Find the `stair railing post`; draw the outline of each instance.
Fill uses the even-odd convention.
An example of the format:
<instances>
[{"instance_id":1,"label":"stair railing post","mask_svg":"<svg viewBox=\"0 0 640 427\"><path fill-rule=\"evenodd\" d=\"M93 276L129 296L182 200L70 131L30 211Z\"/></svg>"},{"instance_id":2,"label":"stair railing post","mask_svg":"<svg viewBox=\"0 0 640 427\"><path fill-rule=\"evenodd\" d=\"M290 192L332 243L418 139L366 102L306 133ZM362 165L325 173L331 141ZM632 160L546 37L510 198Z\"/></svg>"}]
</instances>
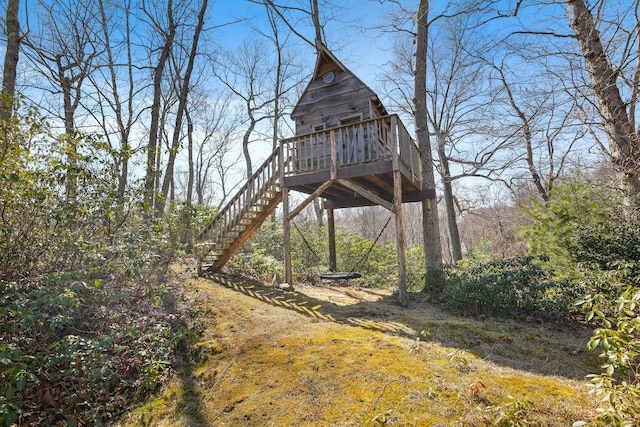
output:
<instances>
[{"instance_id":1,"label":"stair railing post","mask_svg":"<svg viewBox=\"0 0 640 427\"><path fill-rule=\"evenodd\" d=\"M338 167L337 158L337 143L336 139L335 130L331 128L330 132L331 154L331 179L337 179L337 171Z\"/></svg>"}]
</instances>

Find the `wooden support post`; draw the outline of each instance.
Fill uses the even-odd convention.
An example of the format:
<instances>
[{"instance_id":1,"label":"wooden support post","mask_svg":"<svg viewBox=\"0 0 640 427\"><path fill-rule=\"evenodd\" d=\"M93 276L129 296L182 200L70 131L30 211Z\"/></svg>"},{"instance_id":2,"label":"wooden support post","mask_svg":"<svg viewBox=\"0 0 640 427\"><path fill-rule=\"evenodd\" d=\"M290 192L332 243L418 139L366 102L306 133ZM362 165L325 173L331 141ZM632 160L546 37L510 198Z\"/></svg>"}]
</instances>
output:
<instances>
[{"instance_id":1,"label":"wooden support post","mask_svg":"<svg viewBox=\"0 0 640 427\"><path fill-rule=\"evenodd\" d=\"M284 185L285 171L285 167L290 161L284 157L288 155L283 144L280 144L279 151L278 165L279 167L279 183L282 194L283 210L283 239L284 261L284 281L290 285L291 289L293 289L292 261L291 256L291 243L289 211L289 189Z\"/></svg>"},{"instance_id":2,"label":"wooden support post","mask_svg":"<svg viewBox=\"0 0 640 427\"><path fill-rule=\"evenodd\" d=\"M289 211L289 189L283 186L282 188L283 198L283 229L284 241L283 243L284 255L285 273L284 282L288 283L292 288L293 284L292 268L291 249L291 243Z\"/></svg>"},{"instance_id":3,"label":"wooden support post","mask_svg":"<svg viewBox=\"0 0 640 427\"><path fill-rule=\"evenodd\" d=\"M331 272L336 272L337 268L336 244L335 235L335 230L334 211L332 208L328 208L327 211L328 235L329 253L329 268Z\"/></svg>"},{"instance_id":4,"label":"wooden support post","mask_svg":"<svg viewBox=\"0 0 640 427\"><path fill-rule=\"evenodd\" d=\"M397 246L397 256L398 272L399 286L398 299L400 304L404 307L407 305L407 272L405 252L404 237L403 215L402 210L402 197L401 174L399 170L393 171L394 181L394 193L395 215Z\"/></svg>"}]
</instances>

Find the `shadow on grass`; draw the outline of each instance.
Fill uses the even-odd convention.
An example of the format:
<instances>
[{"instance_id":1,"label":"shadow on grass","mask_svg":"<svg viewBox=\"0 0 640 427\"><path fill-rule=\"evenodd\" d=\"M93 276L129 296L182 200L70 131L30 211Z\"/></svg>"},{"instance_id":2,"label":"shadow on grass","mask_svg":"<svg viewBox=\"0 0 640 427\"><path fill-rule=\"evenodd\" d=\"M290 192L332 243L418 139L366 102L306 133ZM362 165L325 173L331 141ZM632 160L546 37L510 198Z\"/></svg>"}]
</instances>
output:
<instances>
[{"instance_id":1,"label":"shadow on grass","mask_svg":"<svg viewBox=\"0 0 640 427\"><path fill-rule=\"evenodd\" d=\"M403 309L397 302L395 294L382 294L362 289L350 292L350 288L326 287L327 300L313 296L322 294L322 287L308 285L300 286L294 291L287 291L245 278L220 274L210 274L205 279L265 303L318 319L428 342L434 342L453 349L465 351L499 365L543 375L556 375L572 379L584 380L587 374L599 371L600 361L596 352L586 352L586 344L590 335L590 329L576 325L539 324L497 319L482 320L457 316L443 311L431 305L423 293L409 293L409 306Z\"/></svg>"}]
</instances>

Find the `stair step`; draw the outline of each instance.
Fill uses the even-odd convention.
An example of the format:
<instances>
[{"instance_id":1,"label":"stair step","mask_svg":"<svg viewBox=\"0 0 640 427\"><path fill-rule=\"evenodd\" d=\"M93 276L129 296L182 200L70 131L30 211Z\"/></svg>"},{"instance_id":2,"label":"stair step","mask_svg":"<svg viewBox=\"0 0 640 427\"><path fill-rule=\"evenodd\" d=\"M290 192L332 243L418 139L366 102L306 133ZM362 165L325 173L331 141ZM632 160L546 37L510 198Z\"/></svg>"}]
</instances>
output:
<instances>
[{"instance_id":1,"label":"stair step","mask_svg":"<svg viewBox=\"0 0 640 427\"><path fill-rule=\"evenodd\" d=\"M234 203L224 208L224 216L216 218L207 227L207 231L199 241L215 241L214 245L204 246L207 252L201 265L203 271L215 265L219 266L218 262L223 263L231 255L229 251L232 246L235 250L240 242L245 240L254 229L258 222L263 220L267 210L272 210L275 206L275 201L282 196L282 186L278 183L277 166L274 162L275 157L271 157L260 167L260 174L265 170L276 173L265 182L256 175L249 181L249 185L244 193L239 193L239 197L234 197Z\"/></svg>"}]
</instances>

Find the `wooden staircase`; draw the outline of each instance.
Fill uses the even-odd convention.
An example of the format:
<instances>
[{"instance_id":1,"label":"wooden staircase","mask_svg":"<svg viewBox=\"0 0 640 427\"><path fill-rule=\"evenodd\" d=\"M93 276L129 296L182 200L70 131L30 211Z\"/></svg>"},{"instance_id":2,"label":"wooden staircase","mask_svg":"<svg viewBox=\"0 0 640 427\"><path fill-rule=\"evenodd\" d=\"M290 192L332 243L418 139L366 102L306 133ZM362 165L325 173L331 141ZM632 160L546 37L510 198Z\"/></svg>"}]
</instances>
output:
<instances>
[{"instance_id":1,"label":"wooden staircase","mask_svg":"<svg viewBox=\"0 0 640 427\"><path fill-rule=\"evenodd\" d=\"M220 270L275 209L282 199L282 193L280 184L282 167L281 156L282 149L278 148L271 155L258 169L219 213L205 228L197 238L197 249L200 271L211 271Z\"/></svg>"}]
</instances>

